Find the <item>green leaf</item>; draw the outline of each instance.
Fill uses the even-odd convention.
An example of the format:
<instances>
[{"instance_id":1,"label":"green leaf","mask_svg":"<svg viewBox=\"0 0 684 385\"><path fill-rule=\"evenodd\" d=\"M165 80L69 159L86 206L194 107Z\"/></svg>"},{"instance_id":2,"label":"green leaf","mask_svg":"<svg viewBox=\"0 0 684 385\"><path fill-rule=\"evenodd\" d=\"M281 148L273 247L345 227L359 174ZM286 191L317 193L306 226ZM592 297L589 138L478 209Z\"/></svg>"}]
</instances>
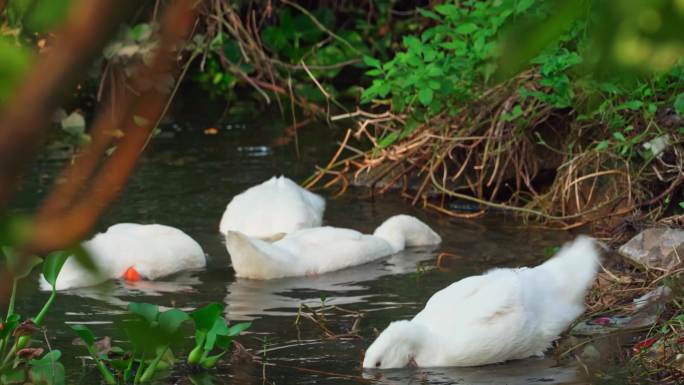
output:
<instances>
[{"instance_id":1,"label":"green leaf","mask_svg":"<svg viewBox=\"0 0 684 385\"><path fill-rule=\"evenodd\" d=\"M213 303L201 308L196 310L189 314L193 320L195 324L196 330L201 330L208 331L214 326L215 320L218 317L222 314L224 309L223 305L217 303Z\"/></svg>"},{"instance_id":2,"label":"green leaf","mask_svg":"<svg viewBox=\"0 0 684 385\"><path fill-rule=\"evenodd\" d=\"M142 303L132 302L128 304L128 310L130 313L138 315L142 317L150 323L152 323L156 321L159 315L159 309L157 305L146 303Z\"/></svg>"},{"instance_id":3,"label":"green leaf","mask_svg":"<svg viewBox=\"0 0 684 385\"><path fill-rule=\"evenodd\" d=\"M185 312L179 309L172 309L159 314L159 319L158 319L161 329L165 332L171 334L176 333L176 332L182 323L190 319L190 316Z\"/></svg>"},{"instance_id":4,"label":"green leaf","mask_svg":"<svg viewBox=\"0 0 684 385\"><path fill-rule=\"evenodd\" d=\"M87 326L79 324L74 325L68 325L79 337L80 339L84 341L87 346L91 347L95 343L95 338L91 330Z\"/></svg>"},{"instance_id":5,"label":"green leaf","mask_svg":"<svg viewBox=\"0 0 684 385\"><path fill-rule=\"evenodd\" d=\"M681 92L676 98L674 104L675 110L679 116L684 116L684 92Z\"/></svg>"},{"instance_id":6,"label":"green leaf","mask_svg":"<svg viewBox=\"0 0 684 385\"><path fill-rule=\"evenodd\" d=\"M71 1L69 0L42 0L39 2L35 2L26 18L26 25L32 32L44 32L53 29L59 25L65 20Z\"/></svg>"},{"instance_id":7,"label":"green leaf","mask_svg":"<svg viewBox=\"0 0 684 385\"><path fill-rule=\"evenodd\" d=\"M228 329L228 335L232 337L238 335L242 332L250 327L251 327L251 322L242 322L244 323L239 323L232 326Z\"/></svg>"},{"instance_id":8,"label":"green leaf","mask_svg":"<svg viewBox=\"0 0 684 385\"><path fill-rule=\"evenodd\" d=\"M424 106L428 106L432 102L434 93L432 89L430 88L423 88L419 90L418 98L419 100Z\"/></svg>"},{"instance_id":9,"label":"green leaf","mask_svg":"<svg viewBox=\"0 0 684 385\"><path fill-rule=\"evenodd\" d=\"M627 140L621 132L613 132L612 136L617 140L621 142L625 142Z\"/></svg>"},{"instance_id":10,"label":"green leaf","mask_svg":"<svg viewBox=\"0 0 684 385\"><path fill-rule=\"evenodd\" d=\"M602 151L608 148L609 143L607 140L603 140L596 145L595 149L598 151Z\"/></svg>"},{"instance_id":11,"label":"green leaf","mask_svg":"<svg viewBox=\"0 0 684 385\"><path fill-rule=\"evenodd\" d=\"M381 69L382 67L381 62L377 59L370 56L364 55L363 57L363 61L367 66L372 67L377 69Z\"/></svg>"},{"instance_id":12,"label":"green leaf","mask_svg":"<svg viewBox=\"0 0 684 385\"><path fill-rule=\"evenodd\" d=\"M388 134L378 141L377 146L379 149L383 149L391 145L392 144L399 138L400 132L397 131L393 131Z\"/></svg>"},{"instance_id":13,"label":"green leaf","mask_svg":"<svg viewBox=\"0 0 684 385\"><path fill-rule=\"evenodd\" d=\"M13 92L15 88L23 79L25 73L30 66L32 55L28 49L14 44L6 39L0 38L0 56L3 60L0 60L0 103L3 103Z\"/></svg>"},{"instance_id":14,"label":"green leaf","mask_svg":"<svg viewBox=\"0 0 684 385\"><path fill-rule=\"evenodd\" d=\"M9 247L1 247L1 253L6 260L6 264L7 268L16 279L22 279L29 275L35 266L39 265L43 260L37 256L33 255L26 256L22 258L16 255L13 249Z\"/></svg>"},{"instance_id":15,"label":"green leaf","mask_svg":"<svg viewBox=\"0 0 684 385\"><path fill-rule=\"evenodd\" d=\"M65 371L63 366L59 361L62 353L58 350L52 350L41 358L37 360L35 359L30 361L31 368L30 370L32 382L35 384L48 385L65 385Z\"/></svg>"},{"instance_id":16,"label":"green leaf","mask_svg":"<svg viewBox=\"0 0 684 385\"><path fill-rule=\"evenodd\" d=\"M678 203L679 207L683 209L684 209L684 201L682 201Z\"/></svg>"},{"instance_id":17,"label":"green leaf","mask_svg":"<svg viewBox=\"0 0 684 385\"><path fill-rule=\"evenodd\" d=\"M57 251L48 255L45 259L43 266L43 274L46 281L54 288L56 283L57 278L64 264L69 257L69 253L65 251Z\"/></svg>"},{"instance_id":18,"label":"green leaf","mask_svg":"<svg viewBox=\"0 0 684 385\"><path fill-rule=\"evenodd\" d=\"M455 31L460 34L470 34L478 29L477 25L473 23L464 23L456 27Z\"/></svg>"}]
</instances>

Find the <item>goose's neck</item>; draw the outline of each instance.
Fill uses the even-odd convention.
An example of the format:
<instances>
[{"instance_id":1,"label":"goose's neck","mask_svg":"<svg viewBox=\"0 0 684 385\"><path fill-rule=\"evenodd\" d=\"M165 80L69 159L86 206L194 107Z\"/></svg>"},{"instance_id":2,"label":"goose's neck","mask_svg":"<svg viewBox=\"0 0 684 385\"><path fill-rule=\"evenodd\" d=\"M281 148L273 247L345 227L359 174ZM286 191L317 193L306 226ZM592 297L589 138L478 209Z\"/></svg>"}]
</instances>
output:
<instances>
[{"instance_id":1,"label":"goose's neck","mask_svg":"<svg viewBox=\"0 0 684 385\"><path fill-rule=\"evenodd\" d=\"M406 245L406 238L403 233L402 229L394 223L389 222L385 222L380 226L376 229L373 235L378 237L386 241L390 245L392 249L395 253L400 251L404 249Z\"/></svg>"}]
</instances>

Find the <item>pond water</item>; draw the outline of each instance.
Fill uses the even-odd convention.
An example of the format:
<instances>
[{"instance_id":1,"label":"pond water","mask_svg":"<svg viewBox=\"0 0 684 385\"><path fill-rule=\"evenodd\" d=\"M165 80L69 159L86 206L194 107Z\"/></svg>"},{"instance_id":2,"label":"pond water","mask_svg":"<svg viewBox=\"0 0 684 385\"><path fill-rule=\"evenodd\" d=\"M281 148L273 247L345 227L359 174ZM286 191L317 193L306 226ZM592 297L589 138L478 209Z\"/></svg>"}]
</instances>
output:
<instances>
[{"instance_id":1,"label":"pond water","mask_svg":"<svg viewBox=\"0 0 684 385\"><path fill-rule=\"evenodd\" d=\"M458 221L412 208L407 201L392 195L371 200L358 198L360 191L353 191L338 199L329 199L325 223L370 232L390 215L405 213L418 216L444 237L444 243L435 249L415 249L363 266L319 276L265 281L254 281L235 278L218 226L220 216L231 197L250 186L281 173L300 181L311 174L314 164L325 162L335 148L334 139L340 134L325 127L307 128L300 133L301 158L297 161L292 144L274 148L274 141L284 125L276 119L239 119L221 126L219 135L205 136L197 129L155 139L119 201L101 220L98 231L118 222L160 223L179 227L198 241L209 257L206 270L183 273L160 281L130 285L114 282L97 287L70 291L59 295L46 323L50 345L62 349L70 383L93 384L100 380L90 364L83 365L84 349L73 345L73 336L63 323L86 323L100 336L112 336L115 345L122 337L115 325L123 316L128 301L147 302L189 310L213 302L224 302L229 320L253 320L253 327L237 340L253 352L264 357L268 365L246 362L231 364L226 361L208 377L194 378L197 384L333 384L373 383L388 384L584 384L583 370L571 364L558 363L552 358L530 359L478 368L406 369L381 372L364 372L360 366L364 349L372 342L374 329L381 330L392 320L411 318L434 292L461 278L480 273L494 266L532 265L544 259L544 248L558 245L568 238L566 234L522 226L511 218L494 216L472 221ZM62 164L44 161L37 166L14 204L19 210L31 210L45 193L51 178ZM325 326L336 335L348 333L360 313L359 337L327 338L313 322L303 318L295 325L301 303L315 309L324 301L326 306L335 305L355 313L333 310L327 311ZM35 279L23 284L18 310L25 314L35 314L47 295L38 291ZM192 383L181 368L162 383ZM444 251L460 255L436 267L436 255Z\"/></svg>"}]
</instances>

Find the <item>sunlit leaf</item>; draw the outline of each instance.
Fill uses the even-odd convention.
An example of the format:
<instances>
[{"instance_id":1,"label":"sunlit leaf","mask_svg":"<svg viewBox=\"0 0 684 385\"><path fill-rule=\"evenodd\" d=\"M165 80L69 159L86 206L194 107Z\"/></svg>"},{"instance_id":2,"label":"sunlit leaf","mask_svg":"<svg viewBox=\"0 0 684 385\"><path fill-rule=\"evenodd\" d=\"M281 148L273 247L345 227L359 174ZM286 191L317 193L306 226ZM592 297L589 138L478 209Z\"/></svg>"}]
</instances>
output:
<instances>
[{"instance_id":1,"label":"sunlit leaf","mask_svg":"<svg viewBox=\"0 0 684 385\"><path fill-rule=\"evenodd\" d=\"M199 330L203 330L207 331L211 329L214 325L216 318L222 314L224 308L223 305L217 303L213 303L201 308L196 310L191 313L190 316L194 321L196 329Z\"/></svg>"}]
</instances>

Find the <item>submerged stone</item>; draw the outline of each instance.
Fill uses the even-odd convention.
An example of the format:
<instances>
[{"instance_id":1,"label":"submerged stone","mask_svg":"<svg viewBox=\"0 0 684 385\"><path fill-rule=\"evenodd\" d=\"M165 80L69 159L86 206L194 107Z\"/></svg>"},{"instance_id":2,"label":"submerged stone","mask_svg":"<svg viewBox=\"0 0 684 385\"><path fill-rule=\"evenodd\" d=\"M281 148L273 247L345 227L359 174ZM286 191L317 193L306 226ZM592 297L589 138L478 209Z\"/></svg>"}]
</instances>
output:
<instances>
[{"instance_id":1,"label":"submerged stone","mask_svg":"<svg viewBox=\"0 0 684 385\"><path fill-rule=\"evenodd\" d=\"M664 227L646 229L638 234L625 244L620 247L618 251L624 257L648 269L662 269L669 270L681 263L680 256L684 254L684 230L675 229Z\"/></svg>"}]
</instances>

